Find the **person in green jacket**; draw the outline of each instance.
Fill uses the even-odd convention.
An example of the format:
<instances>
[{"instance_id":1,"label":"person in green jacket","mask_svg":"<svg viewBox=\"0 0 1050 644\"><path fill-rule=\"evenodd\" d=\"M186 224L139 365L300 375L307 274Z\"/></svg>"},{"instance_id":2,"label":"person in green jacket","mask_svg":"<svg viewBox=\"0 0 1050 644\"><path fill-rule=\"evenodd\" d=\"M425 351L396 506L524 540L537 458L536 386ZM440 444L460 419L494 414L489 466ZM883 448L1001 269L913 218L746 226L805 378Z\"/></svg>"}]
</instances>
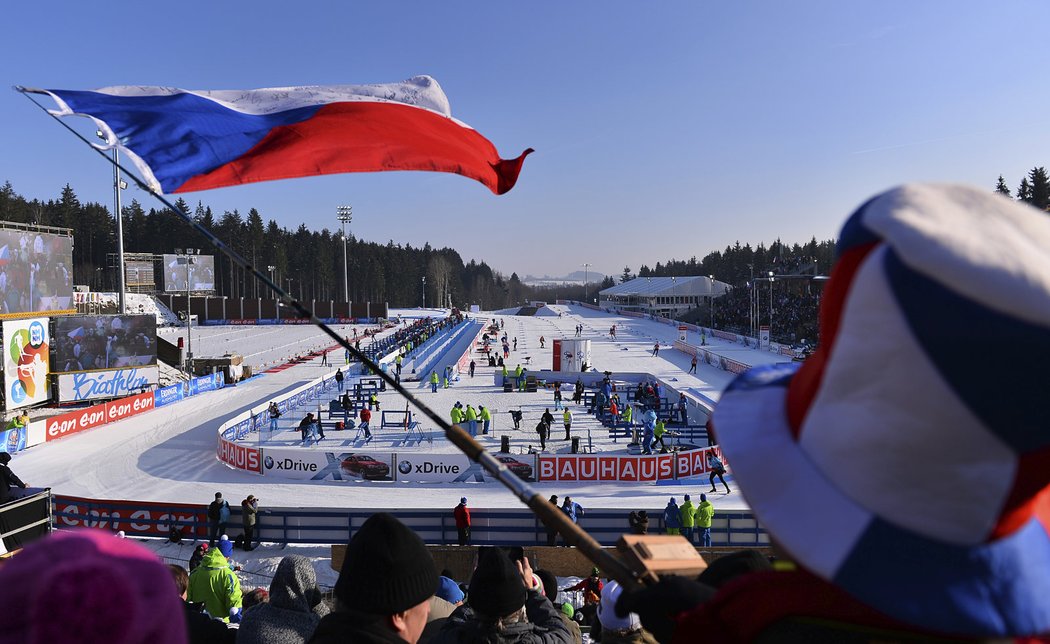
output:
<instances>
[{"instance_id":1,"label":"person in green jacket","mask_svg":"<svg viewBox=\"0 0 1050 644\"><path fill-rule=\"evenodd\" d=\"M662 451L666 452L668 446L664 442L663 437L667 431L665 423L662 419L658 419L655 425L654 432L655 443L654 441L654 448L656 443L661 444Z\"/></svg>"},{"instance_id":2,"label":"person in green jacket","mask_svg":"<svg viewBox=\"0 0 1050 644\"><path fill-rule=\"evenodd\" d=\"M225 621L239 622L242 604L242 593L239 581L219 547L209 548L201 562L189 576L188 601L195 603L203 603L207 612L213 617Z\"/></svg>"},{"instance_id":3,"label":"person in green jacket","mask_svg":"<svg viewBox=\"0 0 1050 644\"><path fill-rule=\"evenodd\" d=\"M462 422L463 418L463 412L461 408L461 404L458 400L451 410L450 415L452 424L457 425Z\"/></svg>"},{"instance_id":4,"label":"person in green jacket","mask_svg":"<svg viewBox=\"0 0 1050 644\"><path fill-rule=\"evenodd\" d=\"M492 418L490 411L482 405L479 405L479 419L483 421L483 425L482 434L488 434L489 432L490 426Z\"/></svg>"},{"instance_id":5,"label":"person in green jacket","mask_svg":"<svg viewBox=\"0 0 1050 644\"><path fill-rule=\"evenodd\" d=\"M702 493L700 496L700 502L697 507L695 515L696 519L695 525L699 529L701 537L701 545L707 547L711 547L711 527L714 514L713 506L707 499L706 494Z\"/></svg>"},{"instance_id":6,"label":"person in green jacket","mask_svg":"<svg viewBox=\"0 0 1050 644\"><path fill-rule=\"evenodd\" d=\"M520 364L517 364L515 371L515 377L517 385L517 389L520 391L524 389L525 379L524 375L524 371Z\"/></svg>"},{"instance_id":7,"label":"person in green jacket","mask_svg":"<svg viewBox=\"0 0 1050 644\"><path fill-rule=\"evenodd\" d=\"M433 370L430 376L430 381L432 393L436 393L437 391L439 381L438 378L438 374Z\"/></svg>"},{"instance_id":8,"label":"person in green jacket","mask_svg":"<svg viewBox=\"0 0 1050 644\"><path fill-rule=\"evenodd\" d=\"M692 503L688 494L684 496L684 502L680 507L681 526L680 531L681 535L685 537L691 542L695 523L696 506Z\"/></svg>"},{"instance_id":9,"label":"person in green jacket","mask_svg":"<svg viewBox=\"0 0 1050 644\"><path fill-rule=\"evenodd\" d=\"M468 427L468 431L472 437L476 437L477 433L477 413L471 404L467 404L465 412L465 417Z\"/></svg>"}]
</instances>

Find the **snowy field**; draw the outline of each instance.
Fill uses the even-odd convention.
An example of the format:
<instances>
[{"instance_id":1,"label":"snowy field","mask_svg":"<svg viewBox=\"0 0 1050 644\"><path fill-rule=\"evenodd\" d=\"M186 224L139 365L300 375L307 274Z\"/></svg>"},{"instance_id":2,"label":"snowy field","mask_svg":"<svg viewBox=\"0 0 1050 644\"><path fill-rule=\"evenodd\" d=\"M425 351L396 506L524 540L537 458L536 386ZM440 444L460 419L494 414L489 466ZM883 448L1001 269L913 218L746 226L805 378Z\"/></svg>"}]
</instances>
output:
<instances>
[{"instance_id":1,"label":"snowy field","mask_svg":"<svg viewBox=\"0 0 1050 644\"><path fill-rule=\"evenodd\" d=\"M215 458L216 430L224 420L330 371L318 359L156 410L149 413L18 453L11 465L22 479L36 486L50 486L55 493L94 498L207 504L218 490L231 500L255 494L271 507L308 507L318 505L318 493L323 492L323 505L356 508L448 508L465 494L476 508L518 507L518 501L498 483L416 484L401 482L345 482L277 481L228 468ZM584 325L584 338L592 340L592 362L598 370L651 373L676 387L687 388L716 400L733 375L701 363L695 376L687 374L691 357L670 348L678 330L668 325L573 307L554 307L563 317L500 316L510 337L518 339L517 350L510 355L510 367L529 358L532 368L551 368L551 339L573 337L576 324ZM492 450L498 447L500 434L511 435L512 453L539 444L533 428L545 407L552 406L551 393L504 393L493 384L493 367L479 366L474 380L467 377L433 395L425 383L409 383L427 404L444 416L455 402L482 404L494 411L494 430L481 440ZM194 354L201 356L231 352L244 354L248 363L265 366L332 343L320 330L307 326L194 328ZM668 496L702 492L681 486L561 482L533 484L543 496L570 494L588 508L663 508ZM623 440L615 445L582 408L574 408L574 435L585 435L589 425L597 451L623 450ZM769 353L721 345L717 338L709 348L731 350L734 359L754 364L784 359ZM730 479L733 494L716 496L717 507L726 510L747 508ZM379 397L384 409L404 408L404 399L389 390ZM283 434L290 438L299 436L291 428L306 410L298 410L282 421ZM521 431L515 433L507 410L521 408L525 415ZM400 310L391 313L408 319L438 311ZM375 442L385 449L404 433L392 436L381 433ZM566 451L567 441L549 440L549 451ZM439 435L435 438L434 451L454 449ZM332 448L343 443L347 437L329 433ZM659 341L663 347L658 357L651 357L652 344ZM608 328L617 324L617 339L608 338ZM342 362L341 351L329 355L330 362ZM562 436L560 422L555 422L553 437ZM337 327L340 334L353 333L349 326ZM547 349L539 349L539 336L545 336ZM184 329L167 329L165 335L184 333ZM699 336L688 340L699 345Z\"/></svg>"}]
</instances>

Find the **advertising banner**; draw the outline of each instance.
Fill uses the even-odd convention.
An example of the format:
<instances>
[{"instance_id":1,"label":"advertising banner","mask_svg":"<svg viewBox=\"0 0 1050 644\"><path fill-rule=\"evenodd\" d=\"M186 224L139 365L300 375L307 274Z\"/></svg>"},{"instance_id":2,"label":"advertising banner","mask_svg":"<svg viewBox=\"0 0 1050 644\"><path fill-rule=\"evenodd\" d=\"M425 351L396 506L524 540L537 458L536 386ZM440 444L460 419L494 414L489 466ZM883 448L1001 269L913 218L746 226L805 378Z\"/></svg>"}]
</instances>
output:
<instances>
[{"instance_id":1,"label":"advertising banner","mask_svg":"<svg viewBox=\"0 0 1050 644\"><path fill-rule=\"evenodd\" d=\"M10 410L46 402L49 398L48 382L50 343L47 318L4 321L2 327L4 343L4 386L6 397L6 408Z\"/></svg>"},{"instance_id":2,"label":"advertising banner","mask_svg":"<svg viewBox=\"0 0 1050 644\"><path fill-rule=\"evenodd\" d=\"M59 402L85 401L89 400L122 397L144 392L159 381L159 367L148 367L62 374L57 376Z\"/></svg>"},{"instance_id":3,"label":"advertising banner","mask_svg":"<svg viewBox=\"0 0 1050 644\"><path fill-rule=\"evenodd\" d=\"M157 363L156 319L153 315L111 315L107 316L75 316L56 318L52 356L52 372L67 373L142 366L153 366Z\"/></svg>"},{"instance_id":4,"label":"advertising banner","mask_svg":"<svg viewBox=\"0 0 1050 644\"><path fill-rule=\"evenodd\" d=\"M160 407L183 400L185 396L185 391L182 383L173 385L155 390L154 395L155 400L154 407Z\"/></svg>"},{"instance_id":5,"label":"advertising banner","mask_svg":"<svg viewBox=\"0 0 1050 644\"><path fill-rule=\"evenodd\" d=\"M116 531L121 530L130 535L168 537L172 527L181 527L187 535L193 531L187 524L201 525L201 533L197 536L203 536L207 523L206 506L202 505L155 503L138 501L100 500L54 495L54 512L56 525L61 528L88 527Z\"/></svg>"},{"instance_id":6,"label":"advertising banner","mask_svg":"<svg viewBox=\"0 0 1050 644\"><path fill-rule=\"evenodd\" d=\"M264 475L299 480L320 480L343 481L368 480L393 480L393 455L388 453L338 452L305 450L293 448L266 448L263 460Z\"/></svg>"},{"instance_id":7,"label":"advertising banner","mask_svg":"<svg viewBox=\"0 0 1050 644\"><path fill-rule=\"evenodd\" d=\"M582 455L549 456L543 454L538 457L540 481L580 481L653 482L663 480L671 480L675 478L674 455L639 455L617 456Z\"/></svg>"},{"instance_id":8,"label":"advertising banner","mask_svg":"<svg viewBox=\"0 0 1050 644\"><path fill-rule=\"evenodd\" d=\"M191 379L188 384L189 388L188 396L193 396L202 393L219 389L223 387L223 377L221 373L216 373L209 375Z\"/></svg>"},{"instance_id":9,"label":"advertising banner","mask_svg":"<svg viewBox=\"0 0 1050 644\"><path fill-rule=\"evenodd\" d=\"M124 419L150 410L154 408L154 392L148 392L52 417L46 420L46 440L50 441L102 425Z\"/></svg>"},{"instance_id":10,"label":"advertising banner","mask_svg":"<svg viewBox=\"0 0 1050 644\"><path fill-rule=\"evenodd\" d=\"M8 319L45 312L74 313L72 277L72 237L65 235L57 235L10 229L0 229L0 319Z\"/></svg>"},{"instance_id":11,"label":"advertising banner","mask_svg":"<svg viewBox=\"0 0 1050 644\"><path fill-rule=\"evenodd\" d=\"M462 454L433 454L397 453L397 480L426 483L449 483L494 481L495 479L487 475L481 466ZM535 456L523 454L512 455L496 453L495 457L517 476L525 481L534 481L535 467Z\"/></svg>"},{"instance_id":12,"label":"advertising banner","mask_svg":"<svg viewBox=\"0 0 1050 644\"><path fill-rule=\"evenodd\" d=\"M675 457L676 478L681 479L685 479L695 477L705 477L709 475L710 470L707 464L707 454L712 453L720 459L728 472L729 468L729 464L722 455L720 447L710 447L708 448L679 453Z\"/></svg>"},{"instance_id":13,"label":"advertising banner","mask_svg":"<svg viewBox=\"0 0 1050 644\"><path fill-rule=\"evenodd\" d=\"M28 427L18 427L16 428L8 429L0 432L0 452L13 453L25 449L27 445Z\"/></svg>"},{"instance_id":14,"label":"advertising banner","mask_svg":"<svg viewBox=\"0 0 1050 644\"><path fill-rule=\"evenodd\" d=\"M217 455L219 459L231 467L256 473L262 474L262 450L251 446L239 444L224 437L220 437L217 446Z\"/></svg>"}]
</instances>

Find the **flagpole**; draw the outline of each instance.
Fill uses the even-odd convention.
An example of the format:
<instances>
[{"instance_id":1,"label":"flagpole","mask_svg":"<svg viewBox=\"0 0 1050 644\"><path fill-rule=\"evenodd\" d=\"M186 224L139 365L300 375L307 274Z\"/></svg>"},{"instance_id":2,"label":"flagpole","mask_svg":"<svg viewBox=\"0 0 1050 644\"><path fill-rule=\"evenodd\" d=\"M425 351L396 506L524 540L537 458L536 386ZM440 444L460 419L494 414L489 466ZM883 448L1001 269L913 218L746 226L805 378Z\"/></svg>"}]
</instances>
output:
<instances>
[{"instance_id":1,"label":"flagpole","mask_svg":"<svg viewBox=\"0 0 1050 644\"><path fill-rule=\"evenodd\" d=\"M308 319L323 332L358 359L444 431L446 438L470 459L480 464L484 469L512 492L539 517L547 527L557 530L563 537L566 543L577 547L579 551L627 590L638 589L641 584L640 578L628 565L605 549L592 537L529 485L514 474L458 425L450 424L444 417L427 406L368 357L344 339L314 314L223 241L188 214L183 212L162 195L106 154L61 119L31 97L25 87L16 85L15 89L106 160L121 170L141 189L148 193L206 238L214 247L273 291L281 301L298 312L300 318Z\"/></svg>"}]
</instances>

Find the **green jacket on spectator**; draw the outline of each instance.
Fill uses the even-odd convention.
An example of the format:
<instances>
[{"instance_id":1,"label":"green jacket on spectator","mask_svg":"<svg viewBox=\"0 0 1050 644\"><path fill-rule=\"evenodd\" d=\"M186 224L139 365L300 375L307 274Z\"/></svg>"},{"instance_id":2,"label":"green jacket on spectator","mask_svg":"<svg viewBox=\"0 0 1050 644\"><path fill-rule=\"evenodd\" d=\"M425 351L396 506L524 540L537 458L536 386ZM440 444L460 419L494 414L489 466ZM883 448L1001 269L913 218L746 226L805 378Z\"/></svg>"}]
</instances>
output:
<instances>
[{"instance_id":1,"label":"green jacket on spectator","mask_svg":"<svg viewBox=\"0 0 1050 644\"><path fill-rule=\"evenodd\" d=\"M712 524L712 519L714 515L713 505L708 500L702 500L699 504L696 509L695 515L696 519L696 527L703 528L710 528Z\"/></svg>"},{"instance_id":2,"label":"green jacket on spectator","mask_svg":"<svg viewBox=\"0 0 1050 644\"><path fill-rule=\"evenodd\" d=\"M459 407L453 407L450 412L451 420L452 424L459 424L463 419L463 413Z\"/></svg>"},{"instance_id":3,"label":"green jacket on spectator","mask_svg":"<svg viewBox=\"0 0 1050 644\"><path fill-rule=\"evenodd\" d=\"M691 500L687 500L680 506L681 528L692 528L695 524L695 518L696 508Z\"/></svg>"},{"instance_id":4,"label":"green jacket on spectator","mask_svg":"<svg viewBox=\"0 0 1050 644\"><path fill-rule=\"evenodd\" d=\"M239 580L229 566L227 559L223 556L218 547L208 549L201 563L189 576L188 601L196 603L203 603L207 612L214 618L229 622L231 609L240 609L242 605L242 595Z\"/></svg>"}]
</instances>

